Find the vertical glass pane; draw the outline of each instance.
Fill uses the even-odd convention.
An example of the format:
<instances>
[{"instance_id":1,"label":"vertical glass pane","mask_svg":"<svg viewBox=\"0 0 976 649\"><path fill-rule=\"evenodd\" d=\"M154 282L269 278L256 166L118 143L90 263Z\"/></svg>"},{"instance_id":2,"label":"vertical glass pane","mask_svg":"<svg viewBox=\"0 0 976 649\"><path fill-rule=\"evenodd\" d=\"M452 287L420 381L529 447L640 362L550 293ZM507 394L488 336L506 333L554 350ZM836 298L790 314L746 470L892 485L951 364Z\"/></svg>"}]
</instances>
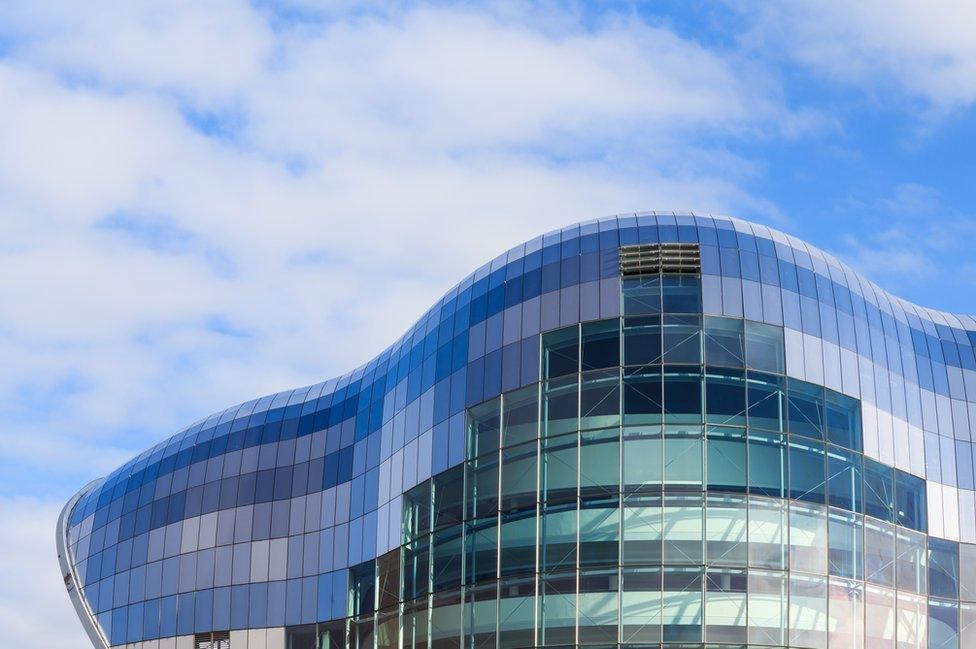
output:
<instances>
[{"instance_id":1,"label":"vertical glass pane","mask_svg":"<svg viewBox=\"0 0 976 649\"><path fill-rule=\"evenodd\" d=\"M855 581L834 577L830 577L828 589L828 609L830 616L828 622L828 641L830 647L849 647L853 649L863 647L864 627L864 598L863 585Z\"/></svg>"},{"instance_id":2,"label":"vertical glass pane","mask_svg":"<svg viewBox=\"0 0 976 649\"><path fill-rule=\"evenodd\" d=\"M494 649L496 642L497 598L497 586L495 581L490 583L465 589L464 627L466 646L472 649ZM410 647L405 642L404 649Z\"/></svg>"},{"instance_id":3,"label":"vertical glass pane","mask_svg":"<svg viewBox=\"0 0 976 649\"><path fill-rule=\"evenodd\" d=\"M430 536L425 537L403 545L403 568L402 572L403 588L403 595L406 600L422 596L429 592L430 552Z\"/></svg>"},{"instance_id":4,"label":"vertical glass pane","mask_svg":"<svg viewBox=\"0 0 976 649\"><path fill-rule=\"evenodd\" d=\"M661 642L662 604L662 576L660 567L648 567L644 568L624 569L622 573L621 618L622 631L621 642L629 644L655 644Z\"/></svg>"},{"instance_id":5,"label":"vertical glass pane","mask_svg":"<svg viewBox=\"0 0 976 649\"><path fill-rule=\"evenodd\" d=\"M750 427L780 432L784 430L785 412L785 381L782 377L750 371L747 378L747 408L748 423Z\"/></svg>"},{"instance_id":6,"label":"vertical glass pane","mask_svg":"<svg viewBox=\"0 0 976 649\"><path fill-rule=\"evenodd\" d=\"M543 402L542 411L543 421L542 436L551 436L576 431L578 426L578 411L579 401L577 376L573 375L552 381L548 381L543 384Z\"/></svg>"},{"instance_id":7,"label":"vertical glass pane","mask_svg":"<svg viewBox=\"0 0 976 649\"><path fill-rule=\"evenodd\" d=\"M580 426L582 430L620 425L620 379L619 370L596 370L582 374L580 401Z\"/></svg>"},{"instance_id":8,"label":"vertical glass pane","mask_svg":"<svg viewBox=\"0 0 976 649\"><path fill-rule=\"evenodd\" d=\"M661 280L660 275L647 275L636 277L626 277L622 281L623 314L628 315L660 314L662 308L661 295Z\"/></svg>"},{"instance_id":9,"label":"vertical glass pane","mask_svg":"<svg viewBox=\"0 0 976 649\"><path fill-rule=\"evenodd\" d=\"M960 572L959 576L960 600L971 602L976 602L976 545L966 544L959 544L960 560Z\"/></svg>"},{"instance_id":10,"label":"vertical glass pane","mask_svg":"<svg viewBox=\"0 0 976 649\"><path fill-rule=\"evenodd\" d=\"M705 316L704 325L705 363L712 366L743 367L745 363L745 338L742 320L710 316Z\"/></svg>"},{"instance_id":11,"label":"vertical glass pane","mask_svg":"<svg viewBox=\"0 0 976 649\"><path fill-rule=\"evenodd\" d=\"M424 535L430 531L431 523L431 483L426 481L412 488L403 495L403 540L408 541Z\"/></svg>"},{"instance_id":12,"label":"vertical glass pane","mask_svg":"<svg viewBox=\"0 0 976 649\"><path fill-rule=\"evenodd\" d=\"M787 619L787 574L782 572L758 570L750 570L748 574L748 612L749 642L756 645L786 645Z\"/></svg>"},{"instance_id":13,"label":"vertical glass pane","mask_svg":"<svg viewBox=\"0 0 976 649\"><path fill-rule=\"evenodd\" d=\"M862 492L861 455L856 453L845 451L837 447L828 446L828 503L832 506L856 512L862 512Z\"/></svg>"},{"instance_id":14,"label":"vertical glass pane","mask_svg":"<svg viewBox=\"0 0 976 649\"><path fill-rule=\"evenodd\" d=\"M696 316L685 316L665 315L662 320L663 328L663 363L686 364L702 364L702 338L701 319Z\"/></svg>"},{"instance_id":15,"label":"vertical glass pane","mask_svg":"<svg viewBox=\"0 0 976 649\"><path fill-rule=\"evenodd\" d=\"M584 372L589 370L615 367L620 365L620 343L619 332L620 320L615 318L606 320L586 323L582 324L582 349L581 368Z\"/></svg>"},{"instance_id":16,"label":"vertical glass pane","mask_svg":"<svg viewBox=\"0 0 976 649\"><path fill-rule=\"evenodd\" d=\"M748 438L749 483L750 493L779 498L786 498L788 480L788 449L785 435L774 433L766 433L750 430Z\"/></svg>"},{"instance_id":17,"label":"vertical glass pane","mask_svg":"<svg viewBox=\"0 0 976 649\"><path fill-rule=\"evenodd\" d=\"M498 490L499 486L498 455L494 454L467 461L466 480L466 500L465 505L467 518L483 518L494 516L498 510Z\"/></svg>"},{"instance_id":18,"label":"vertical glass pane","mask_svg":"<svg viewBox=\"0 0 976 649\"><path fill-rule=\"evenodd\" d=\"M507 576L531 573L535 571L536 529L536 512L534 509L526 512L503 514L500 529L499 572L500 576Z\"/></svg>"},{"instance_id":19,"label":"vertical glass pane","mask_svg":"<svg viewBox=\"0 0 976 649\"><path fill-rule=\"evenodd\" d=\"M537 437L538 423L538 386L534 384L526 388L508 393L503 396L503 429L504 445L509 446L533 440Z\"/></svg>"},{"instance_id":20,"label":"vertical glass pane","mask_svg":"<svg viewBox=\"0 0 976 649\"><path fill-rule=\"evenodd\" d=\"M862 522L861 515L830 508L828 522L828 536L829 540L828 557L828 571L830 575L852 579L862 580L864 576L863 552L864 548Z\"/></svg>"},{"instance_id":21,"label":"vertical glass pane","mask_svg":"<svg viewBox=\"0 0 976 649\"><path fill-rule=\"evenodd\" d=\"M575 502L577 495L578 473L578 436L573 434L544 439L542 443L542 464L540 493L543 501L551 503L571 501Z\"/></svg>"},{"instance_id":22,"label":"vertical glass pane","mask_svg":"<svg viewBox=\"0 0 976 649\"><path fill-rule=\"evenodd\" d=\"M897 524L921 532L927 531L927 515L925 481L922 479L896 469Z\"/></svg>"},{"instance_id":23,"label":"vertical glass pane","mask_svg":"<svg viewBox=\"0 0 976 649\"><path fill-rule=\"evenodd\" d=\"M897 597L897 649L912 649L916 648L923 649L927 647L927 624L928 620L926 598L922 596L898 592Z\"/></svg>"},{"instance_id":24,"label":"vertical glass pane","mask_svg":"<svg viewBox=\"0 0 976 649\"><path fill-rule=\"evenodd\" d=\"M619 598L617 569L608 570L581 570L579 578L579 644L608 644L613 645L617 642L619 622L618 618Z\"/></svg>"},{"instance_id":25,"label":"vertical glass pane","mask_svg":"<svg viewBox=\"0 0 976 649\"><path fill-rule=\"evenodd\" d=\"M899 528L896 532L896 577L898 590L923 594L927 593L927 563L926 538L923 534Z\"/></svg>"},{"instance_id":26,"label":"vertical glass pane","mask_svg":"<svg viewBox=\"0 0 976 649\"><path fill-rule=\"evenodd\" d=\"M744 371L735 369L708 367L705 373L705 385L706 421L713 424L742 426L746 426L746 387Z\"/></svg>"},{"instance_id":27,"label":"vertical glass pane","mask_svg":"<svg viewBox=\"0 0 976 649\"><path fill-rule=\"evenodd\" d=\"M496 398L471 408L467 412L467 454L469 458L496 451L499 447L500 435L500 400Z\"/></svg>"},{"instance_id":28,"label":"vertical glass pane","mask_svg":"<svg viewBox=\"0 0 976 649\"><path fill-rule=\"evenodd\" d=\"M499 583L498 626L498 648L511 649L534 645L535 609L535 577L501 579Z\"/></svg>"},{"instance_id":29,"label":"vertical glass pane","mask_svg":"<svg viewBox=\"0 0 976 649\"><path fill-rule=\"evenodd\" d=\"M540 528L540 540L539 555L540 569L549 572L564 569L574 569L576 565L578 522L577 507L575 502L545 508L539 524Z\"/></svg>"},{"instance_id":30,"label":"vertical glass pane","mask_svg":"<svg viewBox=\"0 0 976 649\"><path fill-rule=\"evenodd\" d=\"M577 610L576 573L572 572L547 574L540 578L539 587L539 623L539 644L543 646L558 646L575 644Z\"/></svg>"},{"instance_id":31,"label":"vertical glass pane","mask_svg":"<svg viewBox=\"0 0 976 649\"><path fill-rule=\"evenodd\" d=\"M959 635L959 641L960 647L968 648L969 647L976 647L976 605L972 604L960 604Z\"/></svg>"},{"instance_id":32,"label":"vertical glass pane","mask_svg":"<svg viewBox=\"0 0 976 649\"><path fill-rule=\"evenodd\" d=\"M790 525L789 538L789 554L791 570L820 574L827 574L827 539L828 521L826 508L817 505L791 502L789 514Z\"/></svg>"},{"instance_id":33,"label":"vertical glass pane","mask_svg":"<svg viewBox=\"0 0 976 649\"><path fill-rule=\"evenodd\" d=\"M463 466L457 466L433 477L433 525L435 529L447 526L460 524L463 519L464 491Z\"/></svg>"},{"instance_id":34,"label":"vertical glass pane","mask_svg":"<svg viewBox=\"0 0 976 649\"><path fill-rule=\"evenodd\" d=\"M458 649L461 645L462 611L461 589L455 588L444 592L435 592L431 604L431 631L430 635L431 649Z\"/></svg>"},{"instance_id":35,"label":"vertical glass pane","mask_svg":"<svg viewBox=\"0 0 976 649\"><path fill-rule=\"evenodd\" d=\"M865 457L863 461L864 514L888 522L895 522L894 483L894 473L892 468Z\"/></svg>"},{"instance_id":36,"label":"vertical glass pane","mask_svg":"<svg viewBox=\"0 0 976 649\"><path fill-rule=\"evenodd\" d=\"M866 570L865 579L869 582L893 588L896 584L896 570L895 555L896 547L895 530L892 525L867 518L865 522L865 564Z\"/></svg>"},{"instance_id":37,"label":"vertical glass pane","mask_svg":"<svg viewBox=\"0 0 976 649\"><path fill-rule=\"evenodd\" d=\"M429 621L428 598L424 597L403 603L403 648L420 649L427 649L429 639Z\"/></svg>"},{"instance_id":38,"label":"vertical glass pane","mask_svg":"<svg viewBox=\"0 0 976 649\"><path fill-rule=\"evenodd\" d=\"M785 373L785 349L782 328L776 326L750 321L745 321L746 355L746 360L748 367L762 371L781 374Z\"/></svg>"},{"instance_id":39,"label":"vertical glass pane","mask_svg":"<svg viewBox=\"0 0 976 649\"><path fill-rule=\"evenodd\" d=\"M703 563L704 515L702 494L664 494L663 527L663 558L665 564L686 564L699 565Z\"/></svg>"},{"instance_id":40,"label":"vertical glass pane","mask_svg":"<svg viewBox=\"0 0 976 649\"><path fill-rule=\"evenodd\" d=\"M378 606L383 610L397 605L400 600L400 552L398 548L376 559L377 568Z\"/></svg>"},{"instance_id":41,"label":"vertical glass pane","mask_svg":"<svg viewBox=\"0 0 976 649\"><path fill-rule=\"evenodd\" d=\"M928 582L929 592L931 596L957 599L959 591L958 585L959 565L958 547L956 543L932 537L929 541L928 568Z\"/></svg>"},{"instance_id":42,"label":"vertical glass pane","mask_svg":"<svg viewBox=\"0 0 976 649\"><path fill-rule=\"evenodd\" d=\"M537 472L537 446L534 441L523 445L503 449L502 454L500 507L503 512L515 509L534 508L537 499L536 494Z\"/></svg>"},{"instance_id":43,"label":"vertical glass pane","mask_svg":"<svg viewBox=\"0 0 976 649\"><path fill-rule=\"evenodd\" d=\"M747 627L747 575L745 570L725 568L709 568L706 574L705 591L705 639L709 642L746 642L748 638Z\"/></svg>"},{"instance_id":44,"label":"vertical glass pane","mask_svg":"<svg viewBox=\"0 0 976 649\"><path fill-rule=\"evenodd\" d=\"M581 433L580 466L580 490L581 498L604 498L618 494L620 465L619 428L601 430L587 431Z\"/></svg>"},{"instance_id":45,"label":"vertical glass pane","mask_svg":"<svg viewBox=\"0 0 976 649\"><path fill-rule=\"evenodd\" d=\"M826 396L826 423L827 437L830 442L858 451L862 451L861 428L861 410L860 401L827 389Z\"/></svg>"},{"instance_id":46,"label":"vertical glass pane","mask_svg":"<svg viewBox=\"0 0 976 649\"><path fill-rule=\"evenodd\" d=\"M624 365L629 366L644 366L662 363L662 335L661 316L624 317Z\"/></svg>"},{"instance_id":47,"label":"vertical glass pane","mask_svg":"<svg viewBox=\"0 0 976 649\"><path fill-rule=\"evenodd\" d=\"M579 514L579 561L581 566L600 566L617 565L619 556L620 522L620 512L618 499L582 502Z\"/></svg>"},{"instance_id":48,"label":"vertical glass pane","mask_svg":"<svg viewBox=\"0 0 976 649\"><path fill-rule=\"evenodd\" d=\"M663 511L661 495L655 496L632 496L625 498L622 511L623 525L623 543L622 560L625 565L658 564L662 561Z\"/></svg>"},{"instance_id":49,"label":"vertical glass pane","mask_svg":"<svg viewBox=\"0 0 976 649\"><path fill-rule=\"evenodd\" d=\"M790 587L789 610L790 646L818 649L826 649L828 627L827 592L828 586L826 578L793 573L789 576Z\"/></svg>"},{"instance_id":50,"label":"vertical glass pane","mask_svg":"<svg viewBox=\"0 0 976 649\"><path fill-rule=\"evenodd\" d=\"M493 582L496 577L497 569L498 534L497 519L493 518L487 520L475 521L466 524L464 539L465 564L465 582L469 585L485 582L489 580ZM406 554L405 556L405 571L406 569Z\"/></svg>"},{"instance_id":51,"label":"vertical glass pane","mask_svg":"<svg viewBox=\"0 0 976 649\"><path fill-rule=\"evenodd\" d=\"M747 529L748 525L748 508L745 496L714 494L708 493L707 497L706 520L706 563L710 565L723 566L746 566L748 561Z\"/></svg>"},{"instance_id":52,"label":"vertical glass pane","mask_svg":"<svg viewBox=\"0 0 976 649\"><path fill-rule=\"evenodd\" d=\"M709 490L744 493L748 485L746 429L711 426L707 430L707 484Z\"/></svg>"},{"instance_id":53,"label":"vertical glass pane","mask_svg":"<svg viewBox=\"0 0 976 649\"><path fill-rule=\"evenodd\" d=\"M663 480L663 440L660 428L637 428L629 427L623 429L624 448L622 453L624 489L625 493L649 493L653 491L659 491Z\"/></svg>"},{"instance_id":54,"label":"vertical glass pane","mask_svg":"<svg viewBox=\"0 0 976 649\"><path fill-rule=\"evenodd\" d=\"M796 438L791 438L789 445L790 477L790 498L805 501L822 504L826 502L826 462L824 445L813 441Z\"/></svg>"},{"instance_id":55,"label":"vertical glass pane","mask_svg":"<svg viewBox=\"0 0 976 649\"><path fill-rule=\"evenodd\" d=\"M663 420L663 407L662 378L660 367L642 369L639 373L625 374L624 379L624 425L647 425L660 424Z\"/></svg>"},{"instance_id":56,"label":"vertical glass pane","mask_svg":"<svg viewBox=\"0 0 976 649\"><path fill-rule=\"evenodd\" d=\"M664 479L666 484L677 486L701 486L703 479L703 432L701 427L685 427L667 426L664 432Z\"/></svg>"},{"instance_id":57,"label":"vertical glass pane","mask_svg":"<svg viewBox=\"0 0 976 649\"><path fill-rule=\"evenodd\" d=\"M670 424L697 424L703 421L703 390L701 368L697 366L666 366L663 378L663 388L664 422Z\"/></svg>"},{"instance_id":58,"label":"vertical glass pane","mask_svg":"<svg viewBox=\"0 0 976 649\"><path fill-rule=\"evenodd\" d=\"M576 374L579 370L579 331L578 326L574 325L565 328L542 334L542 356L543 370L542 375L545 379L549 379L570 374Z\"/></svg>"},{"instance_id":59,"label":"vertical glass pane","mask_svg":"<svg viewBox=\"0 0 976 649\"><path fill-rule=\"evenodd\" d=\"M702 642L703 609L703 582L701 568L678 568L665 566L663 574L662 617L664 642Z\"/></svg>"},{"instance_id":60,"label":"vertical glass pane","mask_svg":"<svg viewBox=\"0 0 976 649\"><path fill-rule=\"evenodd\" d=\"M787 567L788 549L787 539L788 535L788 508L785 500L757 496L749 496L749 566L782 570Z\"/></svg>"},{"instance_id":61,"label":"vertical glass pane","mask_svg":"<svg viewBox=\"0 0 976 649\"><path fill-rule=\"evenodd\" d=\"M790 433L818 439L824 439L824 388L802 381L790 379L787 386L788 420L787 426Z\"/></svg>"},{"instance_id":62,"label":"vertical glass pane","mask_svg":"<svg viewBox=\"0 0 976 649\"><path fill-rule=\"evenodd\" d=\"M662 287L662 305L664 313L701 313L700 279L697 275L671 274L666 274L661 277Z\"/></svg>"},{"instance_id":63,"label":"vertical glass pane","mask_svg":"<svg viewBox=\"0 0 976 649\"><path fill-rule=\"evenodd\" d=\"M884 587L868 584L865 589L865 649L890 649L895 646L896 634L896 604L895 591Z\"/></svg>"},{"instance_id":64,"label":"vertical glass pane","mask_svg":"<svg viewBox=\"0 0 976 649\"><path fill-rule=\"evenodd\" d=\"M959 649L959 637L958 602L930 600L928 608L928 649Z\"/></svg>"}]
</instances>

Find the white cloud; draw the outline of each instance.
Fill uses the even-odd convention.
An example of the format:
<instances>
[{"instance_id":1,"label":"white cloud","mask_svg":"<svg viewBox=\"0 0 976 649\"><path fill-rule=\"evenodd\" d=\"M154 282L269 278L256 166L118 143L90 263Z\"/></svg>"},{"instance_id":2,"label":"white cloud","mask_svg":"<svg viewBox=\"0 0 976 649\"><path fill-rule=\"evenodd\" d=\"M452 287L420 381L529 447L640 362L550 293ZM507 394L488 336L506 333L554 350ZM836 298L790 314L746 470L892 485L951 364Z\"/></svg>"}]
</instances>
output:
<instances>
[{"instance_id":1,"label":"white cloud","mask_svg":"<svg viewBox=\"0 0 976 649\"><path fill-rule=\"evenodd\" d=\"M969 107L976 99L976 8L970 0L863 0L856 2L841 2L834 0L792 0L788 2L758 3L751 8L758 20L753 38L800 63L817 69L832 78L856 84L870 92L887 85L924 101L938 111Z\"/></svg>"}]
</instances>

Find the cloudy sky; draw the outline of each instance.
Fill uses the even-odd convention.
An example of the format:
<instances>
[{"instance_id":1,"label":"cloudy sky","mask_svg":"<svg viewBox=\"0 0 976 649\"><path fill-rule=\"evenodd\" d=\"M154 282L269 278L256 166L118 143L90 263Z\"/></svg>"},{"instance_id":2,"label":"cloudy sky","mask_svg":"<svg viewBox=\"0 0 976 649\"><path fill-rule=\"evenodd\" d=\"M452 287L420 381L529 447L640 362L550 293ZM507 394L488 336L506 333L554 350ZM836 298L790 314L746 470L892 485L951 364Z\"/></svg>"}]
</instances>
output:
<instances>
[{"instance_id":1,"label":"cloudy sky","mask_svg":"<svg viewBox=\"0 0 976 649\"><path fill-rule=\"evenodd\" d=\"M680 0L640 3L398 3L295 0L0 2L0 491L0 645L20 647L85 646L57 571L52 532L60 506L78 488L179 427L238 401L340 374L384 348L455 281L511 245L570 222L614 213L656 209L725 213L771 224L838 254L893 292L927 305L966 313L976 311L976 262L969 253L976 234L976 11L969 0L896 0L693 3Z\"/></svg>"}]
</instances>

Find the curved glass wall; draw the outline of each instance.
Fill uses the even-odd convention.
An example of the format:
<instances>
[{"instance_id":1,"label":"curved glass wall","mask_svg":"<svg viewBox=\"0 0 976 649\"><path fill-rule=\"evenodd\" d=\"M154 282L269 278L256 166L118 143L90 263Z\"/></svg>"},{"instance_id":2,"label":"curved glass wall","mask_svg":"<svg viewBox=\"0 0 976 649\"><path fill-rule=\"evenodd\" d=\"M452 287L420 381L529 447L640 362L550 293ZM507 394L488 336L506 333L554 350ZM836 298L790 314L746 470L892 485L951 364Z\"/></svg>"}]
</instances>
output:
<instances>
[{"instance_id":1,"label":"curved glass wall","mask_svg":"<svg viewBox=\"0 0 976 649\"><path fill-rule=\"evenodd\" d=\"M628 280L624 290L624 316L557 329L542 336L540 381L468 409L465 461L403 494L403 547L349 571L349 619L288 630L292 647L512 648L538 646L796 647L941 648L976 646L976 575L976 568L961 562L959 544L927 538L925 481L861 455L860 402L820 386L786 377L782 328L741 320L667 310L696 308L696 277ZM976 556L976 546L964 546L964 554Z\"/></svg>"}]
</instances>

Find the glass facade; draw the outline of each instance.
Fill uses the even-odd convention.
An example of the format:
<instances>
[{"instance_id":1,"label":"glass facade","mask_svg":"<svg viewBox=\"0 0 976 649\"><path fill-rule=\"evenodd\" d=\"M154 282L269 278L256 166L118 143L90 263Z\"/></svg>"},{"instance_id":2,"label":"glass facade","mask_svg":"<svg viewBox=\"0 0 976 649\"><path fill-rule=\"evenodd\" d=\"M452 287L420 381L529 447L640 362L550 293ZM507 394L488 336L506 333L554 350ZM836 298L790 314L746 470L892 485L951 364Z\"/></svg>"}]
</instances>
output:
<instances>
[{"instance_id":1,"label":"glass facade","mask_svg":"<svg viewBox=\"0 0 976 649\"><path fill-rule=\"evenodd\" d=\"M396 344L364 367L332 381L251 401L197 423L86 488L67 506L59 536L69 589L96 645L163 648L169 638L247 649L348 647L414 649L614 646L964 649L976 645L976 496L969 420L976 422L976 321L914 307L884 293L833 258L777 231L731 219L668 214L612 217L546 235L497 258L456 287ZM620 275L619 247L660 242L698 243L701 273Z\"/></svg>"}]
</instances>

